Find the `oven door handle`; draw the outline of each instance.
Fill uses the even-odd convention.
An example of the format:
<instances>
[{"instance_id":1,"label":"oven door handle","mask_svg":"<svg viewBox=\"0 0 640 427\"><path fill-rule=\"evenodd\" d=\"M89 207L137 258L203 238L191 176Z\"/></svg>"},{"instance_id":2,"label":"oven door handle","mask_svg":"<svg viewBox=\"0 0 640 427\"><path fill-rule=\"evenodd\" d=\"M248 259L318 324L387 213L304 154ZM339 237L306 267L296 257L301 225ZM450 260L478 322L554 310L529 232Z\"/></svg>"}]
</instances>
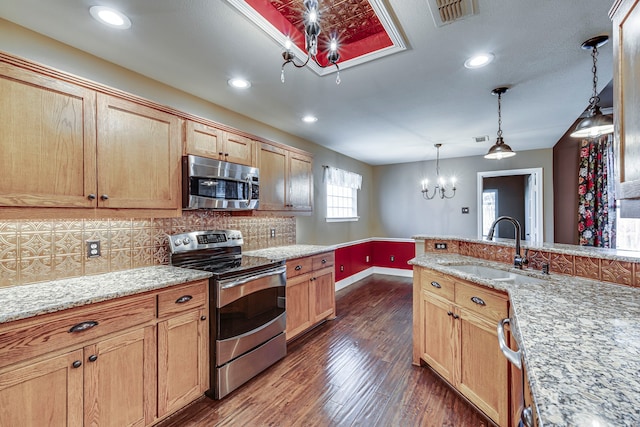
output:
<instances>
[{"instance_id":1,"label":"oven door handle","mask_svg":"<svg viewBox=\"0 0 640 427\"><path fill-rule=\"evenodd\" d=\"M219 281L220 288L222 290L231 288L245 284L251 281L258 280L266 277L278 275L286 273L286 266L281 266L276 269L270 270L266 272L260 274L254 275L250 275L242 276L238 278L223 280Z\"/></svg>"}]
</instances>

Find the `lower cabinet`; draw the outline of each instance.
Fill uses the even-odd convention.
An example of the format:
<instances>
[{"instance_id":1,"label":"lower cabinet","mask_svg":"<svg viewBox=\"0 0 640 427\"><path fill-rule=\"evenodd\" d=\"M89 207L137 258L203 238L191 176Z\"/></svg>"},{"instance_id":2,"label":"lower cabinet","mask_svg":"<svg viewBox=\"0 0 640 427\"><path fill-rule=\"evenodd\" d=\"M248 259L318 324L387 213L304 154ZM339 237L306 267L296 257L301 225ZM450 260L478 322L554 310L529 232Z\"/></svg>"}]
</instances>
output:
<instances>
[{"instance_id":1,"label":"lower cabinet","mask_svg":"<svg viewBox=\"0 0 640 427\"><path fill-rule=\"evenodd\" d=\"M0 426L40 427L45 426L149 426L202 395L208 387L208 323L207 319L208 281L200 281L141 295L122 298L0 325ZM20 358L20 352L29 356Z\"/></svg>"},{"instance_id":2,"label":"lower cabinet","mask_svg":"<svg viewBox=\"0 0 640 427\"><path fill-rule=\"evenodd\" d=\"M416 278L420 297L418 323L419 338L414 343L422 359L496 423L500 426L509 426L509 364L500 351L497 338L496 326L499 320L508 316L508 299L506 295L471 283L426 269L420 268Z\"/></svg>"},{"instance_id":3,"label":"lower cabinet","mask_svg":"<svg viewBox=\"0 0 640 427\"><path fill-rule=\"evenodd\" d=\"M286 309L287 317L286 336L287 340L294 338L312 327L327 319L335 318L335 294L334 251L308 257L299 258L287 261Z\"/></svg>"}]
</instances>

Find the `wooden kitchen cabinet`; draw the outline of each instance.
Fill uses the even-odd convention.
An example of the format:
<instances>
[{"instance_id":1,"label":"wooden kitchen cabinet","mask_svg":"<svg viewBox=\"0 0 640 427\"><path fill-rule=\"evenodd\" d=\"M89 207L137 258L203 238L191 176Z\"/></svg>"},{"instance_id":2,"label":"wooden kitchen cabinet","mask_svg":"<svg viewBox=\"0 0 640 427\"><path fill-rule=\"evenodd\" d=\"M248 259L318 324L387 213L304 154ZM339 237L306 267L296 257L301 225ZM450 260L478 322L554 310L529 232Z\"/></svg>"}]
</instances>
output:
<instances>
[{"instance_id":1,"label":"wooden kitchen cabinet","mask_svg":"<svg viewBox=\"0 0 640 427\"><path fill-rule=\"evenodd\" d=\"M613 22L614 96L614 146L616 150L618 183L616 190L616 199L620 200L631 199L637 199L633 203L636 218L640 216L640 207L637 200L640 199L640 79L638 78L640 70L640 6L638 0L617 0L613 5L610 11L610 15ZM625 205L623 202L622 207L624 212Z\"/></svg>"},{"instance_id":2,"label":"wooden kitchen cabinet","mask_svg":"<svg viewBox=\"0 0 640 427\"><path fill-rule=\"evenodd\" d=\"M97 99L97 135L98 207L113 208L164 209L178 211L181 205L180 192L180 146L182 121L177 116L120 98L99 93Z\"/></svg>"},{"instance_id":3,"label":"wooden kitchen cabinet","mask_svg":"<svg viewBox=\"0 0 640 427\"><path fill-rule=\"evenodd\" d=\"M113 90L95 90L96 84L4 54L0 53L0 107L3 113L0 118L0 167L4 173L0 188L0 217L21 218L108 216L134 215L139 216L177 216L180 212L180 151L182 118L133 101Z\"/></svg>"},{"instance_id":4,"label":"wooden kitchen cabinet","mask_svg":"<svg viewBox=\"0 0 640 427\"><path fill-rule=\"evenodd\" d=\"M189 154L250 166L255 166L256 162L255 147L255 143L252 139L208 125L201 123L188 120L185 123L185 145L184 154Z\"/></svg>"},{"instance_id":5,"label":"wooden kitchen cabinet","mask_svg":"<svg viewBox=\"0 0 640 427\"><path fill-rule=\"evenodd\" d=\"M96 92L85 88L49 77L1 61L0 57L0 129L0 168L2 175L0 182L0 207L93 208L98 202L88 196L96 193L96 127L95 116Z\"/></svg>"},{"instance_id":6,"label":"wooden kitchen cabinet","mask_svg":"<svg viewBox=\"0 0 640 427\"><path fill-rule=\"evenodd\" d=\"M148 426L171 414L202 395L208 387L208 280L203 280L158 291L120 298L25 319L0 324L0 426L43 426ZM82 325L75 333L70 330L78 325Z\"/></svg>"},{"instance_id":7,"label":"wooden kitchen cabinet","mask_svg":"<svg viewBox=\"0 0 640 427\"><path fill-rule=\"evenodd\" d=\"M67 353L40 361L27 364L21 367L0 374L0 426L11 426L34 427L48 426L57 427L79 427L83 425L83 371L80 366L75 367L74 363L82 363L83 357L83 350L75 350Z\"/></svg>"},{"instance_id":8,"label":"wooden kitchen cabinet","mask_svg":"<svg viewBox=\"0 0 640 427\"><path fill-rule=\"evenodd\" d=\"M418 321L418 339L413 342L421 359L430 366L501 427L509 425L509 364L500 351L497 338L496 326L499 320L508 316L508 300L506 295L480 286L427 269L416 267L417 272L414 276L418 282L413 286L418 286L420 299Z\"/></svg>"},{"instance_id":9,"label":"wooden kitchen cabinet","mask_svg":"<svg viewBox=\"0 0 640 427\"><path fill-rule=\"evenodd\" d=\"M335 293L334 252L328 252L322 254L290 260L287 263L286 305L287 315L286 338L290 340L325 320L335 318Z\"/></svg>"},{"instance_id":10,"label":"wooden kitchen cabinet","mask_svg":"<svg viewBox=\"0 0 640 427\"><path fill-rule=\"evenodd\" d=\"M280 145L268 144L263 142L260 147L259 159L260 178L261 182L259 211L280 211L311 214L313 207L313 157L309 154Z\"/></svg>"},{"instance_id":11,"label":"wooden kitchen cabinet","mask_svg":"<svg viewBox=\"0 0 640 427\"><path fill-rule=\"evenodd\" d=\"M208 281L203 281L160 293L158 312L161 320L158 324L158 416L161 418L178 410L202 395L209 387L209 343L208 338L209 324L206 303L208 299Z\"/></svg>"}]
</instances>

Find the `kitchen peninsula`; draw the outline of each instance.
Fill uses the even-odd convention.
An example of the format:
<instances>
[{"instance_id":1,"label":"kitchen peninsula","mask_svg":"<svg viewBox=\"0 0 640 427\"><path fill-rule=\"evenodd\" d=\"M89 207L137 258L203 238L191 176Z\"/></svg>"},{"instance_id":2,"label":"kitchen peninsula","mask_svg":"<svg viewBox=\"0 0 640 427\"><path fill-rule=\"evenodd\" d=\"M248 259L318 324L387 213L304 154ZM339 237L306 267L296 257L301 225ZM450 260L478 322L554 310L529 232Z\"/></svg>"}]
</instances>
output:
<instances>
[{"instance_id":1,"label":"kitchen peninsula","mask_svg":"<svg viewBox=\"0 0 640 427\"><path fill-rule=\"evenodd\" d=\"M419 327L416 323L425 314L420 311L419 297L430 285L419 279L423 271L441 273L455 282L469 282L509 295L511 329L521 353L535 407L538 426L637 426L640 422L640 344L640 291L638 287L638 260L635 253L562 245L525 245L533 259L528 269L519 270L511 266L514 249L513 241L503 240L496 242L450 237L415 236L417 256L411 262L414 266L414 364L420 364ZM492 279L479 273L484 268L532 277L532 281ZM551 275L542 274L537 265L550 262ZM435 242L446 242L448 249L444 251L435 249ZM461 265L479 266L476 271L459 269ZM583 269L584 260L590 260L591 269ZM623 284L608 283L617 276Z\"/></svg>"}]
</instances>

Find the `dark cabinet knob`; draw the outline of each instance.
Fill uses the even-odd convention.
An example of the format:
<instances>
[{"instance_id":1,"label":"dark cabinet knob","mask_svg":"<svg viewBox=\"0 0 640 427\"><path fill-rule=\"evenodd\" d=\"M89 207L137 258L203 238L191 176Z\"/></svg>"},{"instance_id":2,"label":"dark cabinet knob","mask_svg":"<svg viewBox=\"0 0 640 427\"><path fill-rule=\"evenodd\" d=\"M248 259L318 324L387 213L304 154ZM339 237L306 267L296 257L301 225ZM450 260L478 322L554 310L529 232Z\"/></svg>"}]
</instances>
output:
<instances>
[{"instance_id":1,"label":"dark cabinet knob","mask_svg":"<svg viewBox=\"0 0 640 427\"><path fill-rule=\"evenodd\" d=\"M82 362L79 360L77 360L73 362L72 365L73 368L80 368L78 367L82 366Z\"/></svg>"},{"instance_id":2,"label":"dark cabinet knob","mask_svg":"<svg viewBox=\"0 0 640 427\"><path fill-rule=\"evenodd\" d=\"M91 362L95 362L98 358L98 356L94 354L94 355L89 356L88 360Z\"/></svg>"},{"instance_id":3,"label":"dark cabinet knob","mask_svg":"<svg viewBox=\"0 0 640 427\"><path fill-rule=\"evenodd\" d=\"M447 315L450 316L454 315L453 314L453 312L451 311L447 311Z\"/></svg>"},{"instance_id":4,"label":"dark cabinet knob","mask_svg":"<svg viewBox=\"0 0 640 427\"><path fill-rule=\"evenodd\" d=\"M229 153L224 153L224 156L227 157L229 156Z\"/></svg>"},{"instance_id":5,"label":"dark cabinet knob","mask_svg":"<svg viewBox=\"0 0 640 427\"><path fill-rule=\"evenodd\" d=\"M200 319L202 321L206 320L208 318L205 316L201 316Z\"/></svg>"},{"instance_id":6,"label":"dark cabinet knob","mask_svg":"<svg viewBox=\"0 0 640 427\"><path fill-rule=\"evenodd\" d=\"M87 196L89 200L94 200L98 197L94 194L90 194Z\"/></svg>"},{"instance_id":7,"label":"dark cabinet knob","mask_svg":"<svg viewBox=\"0 0 640 427\"><path fill-rule=\"evenodd\" d=\"M295 268L296 271L298 271L302 269L302 266L300 265L296 265Z\"/></svg>"},{"instance_id":8,"label":"dark cabinet knob","mask_svg":"<svg viewBox=\"0 0 640 427\"><path fill-rule=\"evenodd\" d=\"M218 156L221 156L225 153L222 152L217 153L220 155Z\"/></svg>"},{"instance_id":9,"label":"dark cabinet knob","mask_svg":"<svg viewBox=\"0 0 640 427\"><path fill-rule=\"evenodd\" d=\"M327 260L326 259L322 259L321 262L322 264L326 264L327 262Z\"/></svg>"},{"instance_id":10,"label":"dark cabinet knob","mask_svg":"<svg viewBox=\"0 0 640 427\"><path fill-rule=\"evenodd\" d=\"M101 200L105 201L109 199L108 195L107 194L103 194L102 196L101 194Z\"/></svg>"},{"instance_id":11,"label":"dark cabinet knob","mask_svg":"<svg viewBox=\"0 0 640 427\"><path fill-rule=\"evenodd\" d=\"M453 318L455 319L459 319L461 317L459 315L455 314L453 314Z\"/></svg>"}]
</instances>

